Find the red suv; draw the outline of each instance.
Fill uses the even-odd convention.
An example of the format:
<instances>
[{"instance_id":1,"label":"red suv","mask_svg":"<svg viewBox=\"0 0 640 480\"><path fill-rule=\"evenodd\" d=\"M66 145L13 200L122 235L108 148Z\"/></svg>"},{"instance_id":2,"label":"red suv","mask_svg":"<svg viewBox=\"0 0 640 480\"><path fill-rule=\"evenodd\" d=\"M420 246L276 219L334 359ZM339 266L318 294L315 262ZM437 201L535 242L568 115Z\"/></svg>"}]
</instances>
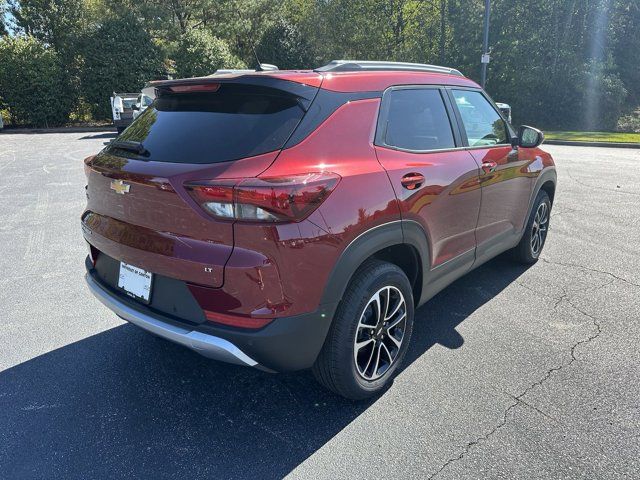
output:
<instances>
[{"instance_id":1,"label":"red suv","mask_svg":"<svg viewBox=\"0 0 640 480\"><path fill-rule=\"evenodd\" d=\"M155 102L99 154L85 159L88 205L80 220L89 248L86 279L93 294L120 317L151 332L214 359L278 372L311 368L323 386L356 400L376 394L388 385L406 353L411 336L415 310L458 277L508 249L522 262L536 262L546 239L557 177L551 156L538 148L544 137L540 131L522 126L517 135L482 88L455 70L431 65L379 62L334 61L317 70L227 73L208 77L157 82Z\"/></svg>"}]
</instances>

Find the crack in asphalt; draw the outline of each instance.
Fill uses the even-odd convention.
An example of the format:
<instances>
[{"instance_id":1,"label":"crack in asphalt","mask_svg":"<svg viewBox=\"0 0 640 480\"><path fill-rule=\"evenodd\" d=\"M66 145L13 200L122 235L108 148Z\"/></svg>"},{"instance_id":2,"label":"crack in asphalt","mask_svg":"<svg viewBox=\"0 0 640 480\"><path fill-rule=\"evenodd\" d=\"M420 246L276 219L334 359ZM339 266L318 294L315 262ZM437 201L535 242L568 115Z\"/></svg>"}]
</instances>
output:
<instances>
[{"instance_id":1,"label":"crack in asphalt","mask_svg":"<svg viewBox=\"0 0 640 480\"><path fill-rule=\"evenodd\" d=\"M617 193L636 196L640 196L640 193L635 192L631 192L619 189L619 186L617 189L607 188L600 186L591 185L583 182L575 178L567 171L569 178L579 185L589 188L589 189L598 188L601 190L604 190L612 192Z\"/></svg>"},{"instance_id":2,"label":"crack in asphalt","mask_svg":"<svg viewBox=\"0 0 640 480\"><path fill-rule=\"evenodd\" d=\"M575 213L581 213L581 211L580 210L569 207L559 206L554 205L552 210L551 213L550 219L552 220L555 218L560 217L566 214ZM551 231L553 225L551 222L549 225L549 230Z\"/></svg>"},{"instance_id":3,"label":"crack in asphalt","mask_svg":"<svg viewBox=\"0 0 640 480\"><path fill-rule=\"evenodd\" d=\"M525 289L528 290L537 295L546 297L555 300L557 300L557 298L551 295L541 292L540 292L517 280L513 282Z\"/></svg>"},{"instance_id":4,"label":"crack in asphalt","mask_svg":"<svg viewBox=\"0 0 640 480\"><path fill-rule=\"evenodd\" d=\"M578 347L588 344L598 338L602 333L602 326L598 318L578 306L570 300L568 291L561 287L563 292L558 298L531 288L520 282L514 282L522 287L539 295L557 300L553 307L555 312L561 303L565 302L572 308L592 321L593 329L590 335L574 343L569 349L570 357L569 361L548 369L542 377L527 387L517 395L513 395L507 392L502 392L514 401L503 412L501 419L493 428L483 435L469 442L463 446L462 450L457 456L451 457L434 473L428 477L429 480L434 478L454 463L460 460L475 446L487 440L498 431L507 424L510 412L519 405L524 405L536 411L544 416L561 425L561 423L540 409L522 400L531 391L545 383L554 373L572 365L578 359L575 352ZM582 268L603 274L609 275L614 278L600 285L595 289L601 289L619 280L627 283L634 284L609 272L592 269L573 264L563 264L542 259L547 263L570 267Z\"/></svg>"},{"instance_id":5,"label":"crack in asphalt","mask_svg":"<svg viewBox=\"0 0 640 480\"><path fill-rule=\"evenodd\" d=\"M640 287L640 284L637 284L631 281L605 270L601 270L594 268L572 263L565 263L553 261L541 257L540 260L548 264L566 267L570 267L592 272L597 273L604 274L612 277L615 279L636 287Z\"/></svg>"},{"instance_id":6,"label":"crack in asphalt","mask_svg":"<svg viewBox=\"0 0 640 480\"><path fill-rule=\"evenodd\" d=\"M562 422L555 418L550 415L534 405L524 401L520 398L516 398L507 392L502 392L504 393L520 403L539 413L540 414L556 423L564 428L566 426Z\"/></svg>"}]
</instances>

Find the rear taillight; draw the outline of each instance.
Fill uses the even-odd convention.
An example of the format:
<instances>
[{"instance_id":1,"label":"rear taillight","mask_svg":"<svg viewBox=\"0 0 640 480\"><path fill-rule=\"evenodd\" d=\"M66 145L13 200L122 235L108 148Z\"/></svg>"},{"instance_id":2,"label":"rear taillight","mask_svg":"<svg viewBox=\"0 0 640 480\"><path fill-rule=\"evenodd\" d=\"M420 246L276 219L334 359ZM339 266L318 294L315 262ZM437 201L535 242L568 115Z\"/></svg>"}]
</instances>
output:
<instances>
[{"instance_id":1,"label":"rear taillight","mask_svg":"<svg viewBox=\"0 0 640 480\"><path fill-rule=\"evenodd\" d=\"M212 181L197 183L189 183L184 186L190 194L199 205L209 214L217 218L234 219L234 213L233 200L234 190L237 180L221 180L216 182Z\"/></svg>"},{"instance_id":2,"label":"rear taillight","mask_svg":"<svg viewBox=\"0 0 640 480\"><path fill-rule=\"evenodd\" d=\"M220 219L278 223L301 221L313 212L327 197L339 182L340 178L338 174L321 172L302 174L283 177L264 177L250 178L233 181L225 180L216 180L201 182L190 182L184 186L194 199L208 214Z\"/></svg>"}]
</instances>

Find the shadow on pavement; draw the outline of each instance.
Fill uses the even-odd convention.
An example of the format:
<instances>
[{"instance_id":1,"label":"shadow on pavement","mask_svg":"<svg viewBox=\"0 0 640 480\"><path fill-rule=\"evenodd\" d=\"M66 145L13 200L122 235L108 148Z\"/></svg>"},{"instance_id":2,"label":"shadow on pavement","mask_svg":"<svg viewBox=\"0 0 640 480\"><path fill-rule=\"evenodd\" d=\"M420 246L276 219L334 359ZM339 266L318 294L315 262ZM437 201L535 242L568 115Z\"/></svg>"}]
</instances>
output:
<instances>
[{"instance_id":1,"label":"shadow on pavement","mask_svg":"<svg viewBox=\"0 0 640 480\"><path fill-rule=\"evenodd\" d=\"M352 403L330 394L317 385L309 372L275 375L210 361L187 350L151 336L130 325L123 325L35 358L0 373L0 478L281 478L321 447L376 401ZM454 329L474 311L490 300L524 272L525 268L499 259L491 262L453 284L417 312L417 321L405 368L437 342L451 349L460 347L464 340Z\"/></svg>"}]
</instances>

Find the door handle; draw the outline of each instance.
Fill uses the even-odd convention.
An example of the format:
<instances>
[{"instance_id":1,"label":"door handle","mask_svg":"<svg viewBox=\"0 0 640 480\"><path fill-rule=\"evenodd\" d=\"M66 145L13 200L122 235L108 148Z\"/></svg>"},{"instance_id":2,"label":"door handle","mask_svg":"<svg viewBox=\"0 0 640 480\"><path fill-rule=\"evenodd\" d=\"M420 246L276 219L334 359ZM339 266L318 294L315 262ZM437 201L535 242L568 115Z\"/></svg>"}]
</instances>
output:
<instances>
[{"instance_id":1,"label":"door handle","mask_svg":"<svg viewBox=\"0 0 640 480\"><path fill-rule=\"evenodd\" d=\"M487 161L482 163L481 167L485 174L488 174L494 172L497 167L497 162L491 161Z\"/></svg>"},{"instance_id":2,"label":"door handle","mask_svg":"<svg viewBox=\"0 0 640 480\"><path fill-rule=\"evenodd\" d=\"M425 177L421 174L417 173L410 173L403 176L401 180L403 187L409 190L414 190L418 188L423 185L425 181Z\"/></svg>"}]
</instances>

